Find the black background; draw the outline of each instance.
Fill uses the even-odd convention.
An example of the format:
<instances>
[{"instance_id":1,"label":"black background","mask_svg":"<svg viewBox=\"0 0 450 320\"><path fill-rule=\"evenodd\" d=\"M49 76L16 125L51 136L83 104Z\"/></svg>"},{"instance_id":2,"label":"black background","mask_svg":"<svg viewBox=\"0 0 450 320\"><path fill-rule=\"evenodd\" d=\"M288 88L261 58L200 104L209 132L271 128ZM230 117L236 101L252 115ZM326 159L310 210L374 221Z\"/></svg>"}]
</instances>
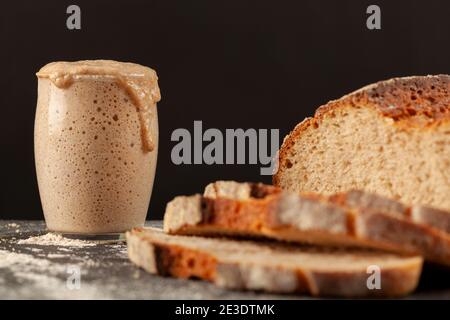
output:
<instances>
[{"instance_id":1,"label":"black background","mask_svg":"<svg viewBox=\"0 0 450 320\"><path fill-rule=\"evenodd\" d=\"M162 98L158 106L160 125L160 146L157 172L148 219L161 218L166 202L176 195L200 192L209 181L227 179L270 182L270 176L259 176L259 165L172 165L170 152L175 143L170 141L170 134L177 128L193 129L193 120L203 120L203 128L279 128L281 138L306 116L311 115L317 106L369 83L396 76L450 73L449 0L407 1L331 1L316 0L304 1L237 1L180 0L142 1L135 0L119 1L46 1L16 0L2 3L0 14L0 62L1 66L0 87L1 108L0 137L1 149L0 218L23 219L43 219L35 175L33 149L33 132L37 85L35 73L41 66L51 61L103 58L135 62L152 67L158 72ZM80 5L82 13L82 30L72 32L66 28L66 7L71 4ZM366 27L366 7L377 3L382 9L382 30L369 31Z\"/></svg>"}]
</instances>

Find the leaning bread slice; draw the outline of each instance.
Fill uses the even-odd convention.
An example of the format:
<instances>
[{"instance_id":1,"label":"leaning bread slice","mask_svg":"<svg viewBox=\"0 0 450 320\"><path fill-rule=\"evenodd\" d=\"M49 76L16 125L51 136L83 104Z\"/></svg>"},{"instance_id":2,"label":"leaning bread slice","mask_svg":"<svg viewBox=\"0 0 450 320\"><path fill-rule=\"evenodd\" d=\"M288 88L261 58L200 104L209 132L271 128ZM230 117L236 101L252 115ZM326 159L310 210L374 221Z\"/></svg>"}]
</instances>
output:
<instances>
[{"instance_id":1,"label":"leaning bread slice","mask_svg":"<svg viewBox=\"0 0 450 320\"><path fill-rule=\"evenodd\" d=\"M353 246L373 248L405 253L414 253L423 255L430 261L450 266L450 235L437 229L417 223L406 217L366 207L354 207L350 208L316 195L300 195L285 191L269 189L260 184L249 184L246 191L239 190L240 200L233 199L232 193L228 192L228 197L223 195L214 199L207 187L206 192L209 196L180 196L168 203L164 219L164 230L171 234L244 236L249 237L264 237L295 242L334 246ZM242 195L248 191L248 199Z\"/></svg>"},{"instance_id":2,"label":"leaning bread slice","mask_svg":"<svg viewBox=\"0 0 450 320\"><path fill-rule=\"evenodd\" d=\"M355 210L363 209L380 211L394 215L398 217L407 218L418 224L424 225L450 233L450 211L440 209L421 205L415 205L409 206L399 201L370 192L359 190L351 190L327 196L314 193L302 193L303 196L310 198L320 199ZM237 200L255 199L282 192L281 188L275 186L259 183L228 181L222 181L220 180L207 185L203 195L212 198L229 198Z\"/></svg>"},{"instance_id":3,"label":"leaning bread slice","mask_svg":"<svg viewBox=\"0 0 450 320\"><path fill-rule=\"evenodd\" d=\"M401 217L405 217L418 224L426 225L433 228L441 230L447 233L450 233L450 211L419 205L408 206L398 201L372 193L359 190L352 190L332 195L328 199L332 202L345 206L349 208L358 209L364 208L365 209L382 211ZM220 183L224 184L228 184L231 182L227 181ZM233 194L227 193L231 196ZM270 188L276 188L272 186Z\"/></svg>"},{"instance_id":4,"label":"leaning bread slice","mask_svg":"<svg viewBox=\"0 0 450 320\"><path fill-rule=\"evenodd\" d=\"M207 197L214 198L229 198L237 200L246 200L252 198L263 198L269 195L281 192L282 190L281 188L261 183L244 182L240 182L229 180L219 180L206 185L203 195Z\"/></svg>"},{"instance_id":5,"label":"leaning bread slice","mask_svg":"<svg viewBox=\"0 0 450 320\"><path fill-rule=\"evenodd\" d=\"M230 289L266 291L276 293L305 293L317 296L357 297L378 296L399 296L407 294L414 290L417 285L422 266L422 258L418 256L400 256L392 254L360 249L337 249L307 246L296 246L280 243L267 243L187 236L174 236L163 233L161 229L149 228L138 228L127 233L128 254L131 261L151 273L182 278L198 278L212 282L218 286ZM376 281L380 280L378 287Z\"/></svg>"}]
</instances>

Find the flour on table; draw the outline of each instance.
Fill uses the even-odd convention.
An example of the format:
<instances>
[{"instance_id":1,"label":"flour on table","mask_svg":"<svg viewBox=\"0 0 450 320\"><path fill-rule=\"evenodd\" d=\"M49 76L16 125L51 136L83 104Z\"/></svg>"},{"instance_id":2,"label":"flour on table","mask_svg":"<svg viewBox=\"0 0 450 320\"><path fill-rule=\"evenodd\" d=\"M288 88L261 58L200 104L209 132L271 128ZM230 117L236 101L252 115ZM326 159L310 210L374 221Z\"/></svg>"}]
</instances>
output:
<instances>
[{"instance_id":1,"label":"flour on table","mask_svg":"<svg viewBox=\"0 0 450 320\"><path fill-rule=\"evenodd\" d=\"M20 266L26 269L32 269L36 268L44 270L48 267L50 263L48 260L36 258L30 255L6 251L0 249L0 268L8 268L14 266Z\"/></svg>"},{"instance_id":2,"label":"flour on table","mask_svg":"<svg viewBox=\"0 0 450 320\"><path fill-rule=\"evenodd\" d=\"M94 246L98 243L91 241L87 241L83 240L66 238L59 234L53 233L48 233L44 235L31 237L26 239L22 239L17 242L19 244L43 245L50 245L71 247L81 247Z\"/></svg>"},{"instance_id":3,"label":"flour on table","mask_svg":"<svg viewBox=\"0 0 450 320\"><path fill-rule=\"evenodd\" d=\"M19 225L16 223L8 223L6 226L10 228L19 228Z\"/></svg>"},{"instance_id":4,"label":"flour on table","mask_svg":"<svg viewBox=\"0 0 450 320\"><path fill-rule=\"evenodd\" d=\"M80 266L82 276L86 275L85 267L92 263L88 260L77 264L67 264L55 263L50 260L42 258L38 258L28 254L12 252L0 249L0 270L4 268L20 283L28 283L25 285L19 286L13 294L17 294L18 297L35 298L35 292L42 292L44 295L40 298L51 299L110 299L109 295L92 285L82 282L80 290L70 290L67 284L67 280L70 275L68 271L69 266L77 265ZM0 276L0 296L5 295L10 289L3 287L4 278Z\"/></svg>"}]
</instances>

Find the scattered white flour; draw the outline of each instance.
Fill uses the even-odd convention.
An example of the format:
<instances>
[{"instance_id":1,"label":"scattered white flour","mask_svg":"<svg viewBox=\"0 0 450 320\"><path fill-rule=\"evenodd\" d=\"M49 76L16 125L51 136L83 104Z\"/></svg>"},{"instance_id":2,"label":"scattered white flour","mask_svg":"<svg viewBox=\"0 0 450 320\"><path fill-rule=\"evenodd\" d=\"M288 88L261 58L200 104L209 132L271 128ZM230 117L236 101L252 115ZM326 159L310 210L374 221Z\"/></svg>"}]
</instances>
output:
<instances>
[{"instance_id":1,"label":"scattered white flour","mask_svg":"<svg viewBox=\"0 0 450 320\"><path fill-rule=\"evenodd\" d=\"M141 275L140 270L136 270L132 275L133 279L139 279Z\"/></svg>"},{"instance_id":2,"label":"scattered white flour","mask_svg":"<svg viewBox=\"0 0 450 320\"><path fill-rule=\"evenodd\" d=\"M94 246L98 243L91 241L87 241L83 240L66 238L59 234L53 233L48 233L44 235L31 237L26 239L22 239L17 242L19 244L24 244L45 245L49 245L75 247L81 247Z\"/></svg>"},{"instance_id":3,"label":"scattered white flour","mask_svg":"<svg viewBox=\"0 0 450 320\"><path fill-rule=\"evenodd\" d=\"M82 259L83 265L87 266L88 267L98 267L102 264L98 261L96 261L87 256L83 258Z\"/></svg>"},{"instance_id":4,"label":"scattered white flour","mask_svg":"<svg viewBox=\"0 0 450 320\"><path fill-rule=\"evenodd\" d=\"M27 254L16 253L3 250L0 249L0 268L5 268L19 265L24 267L26 269L40 268L44 271L50 265L49 261L44 259L39 259Z\"/></svg>"},{"instance_id":5,"label":"scattered white flour","mask_svg":"<svg viewBox=\"0 0 450 320\"><path fill-rule=\"evenodd\" d=\"M115 241L92 241L67 238L59 234L50 232L42 235L21 239L14 231L18 232L21 226L15 223L11 223L6 226L12 231L13 237L6 239L0 239L0 244L11 241L23 246L24 252L16 252L22 249L12 247L7 250L0 248L0 297L7 297L15 299L111 299L117 288L117 283L108 283L103 279L97 279L96 282L101 282L101 287L96 283L90 283L83 278L92 272L94 268L116 264L114 260L110 261L97 260L86 251L81 257L78 248L87 247L89 248L101 244L107 244L115 254L126 253L126 246ZM73 288L74 270L79 270L80 288ZM51 254L47 253L45 249L38 246L54 246ZM10 280L17 284L13 288L3 285Z\"/></svg>"},{"instance_id":6,"label":"scattered white flour","mask_svg":"<svg viewBox=\"0 0 450 320\"><path fill-rule=\"evenodd\" d=\"M50 258L64 258L68 256L65 254L47 254L47 257Z\"/></svg>"},{"instance_id":7,"label":"scattered white flour","mask_svg":"<svg viewBox=\"0 0 450 320\"><path fill-rule=\"evenodd\" d=\"M36 299L36 293L42 294L38 298L51 299L111 299L110 295L102 290L93 285L85 283L81 279L81 288L78 290L71 290L67 283L70 275L68 267L72 265L56 263L49 260L33 257L32 255L7 251L0 249L0 269L4 268L12 274L19 283L30 282L25 285L18 286L13 290L2 285L6 281L0 276L0 296L7 295L18 298L27 298ZM84 267L92 263L90 260L77 264L81 269L81 276L86 274Z\"/></svg>"},{"instance_id":8,"label":"scattered white flour","mask_svg":"<svg viewBox=\"0 0 450 320\"><path fill-rule=\"evenodd\" d=\"M27 280L33 282L33 283L45 288L57 288L60 286L64 285L64 282L55 276L49 275L43 274L45 273L26 272L22 272L18 271L20 272L14 272L15 277L22 280L22 279Z\"/></svg>"},{"instance_id":9,"label":"scattered white flour","mask_svg":"<svg viewBox=\"0 0 450 320\"><path fill-rule=\"evenodd\" d=\"M19 225L15 223L9 223L8 222L7 227L12 228L19 228Z\"/></svg>"}]
</instances>

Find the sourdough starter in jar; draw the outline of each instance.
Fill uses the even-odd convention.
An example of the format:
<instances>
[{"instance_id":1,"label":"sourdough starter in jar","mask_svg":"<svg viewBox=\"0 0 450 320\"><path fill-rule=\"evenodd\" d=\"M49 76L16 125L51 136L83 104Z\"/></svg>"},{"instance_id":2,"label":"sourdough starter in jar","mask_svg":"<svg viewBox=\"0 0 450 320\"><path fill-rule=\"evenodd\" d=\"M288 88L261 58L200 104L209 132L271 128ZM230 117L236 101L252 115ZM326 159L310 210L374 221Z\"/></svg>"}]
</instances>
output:
<instances>
[{"instance_id":1,"label":"sourdough starter in jar","mask_svg":"<svg viewBox=\"0 0 450 320\"><path fill-rule=\"evenodd\" d=\"M57 232L94 235L109 233L120 233L136 226L142 226L145 221L152 189L156 166L158 145L158 124L156 104L160 99L156 73L152 69L136 64L102 60L95 61L57 62L46 65L38 73L38 97L35 124L35 154L37 175L41 200L48 229Z\"/></svg>"}]
</instances>

